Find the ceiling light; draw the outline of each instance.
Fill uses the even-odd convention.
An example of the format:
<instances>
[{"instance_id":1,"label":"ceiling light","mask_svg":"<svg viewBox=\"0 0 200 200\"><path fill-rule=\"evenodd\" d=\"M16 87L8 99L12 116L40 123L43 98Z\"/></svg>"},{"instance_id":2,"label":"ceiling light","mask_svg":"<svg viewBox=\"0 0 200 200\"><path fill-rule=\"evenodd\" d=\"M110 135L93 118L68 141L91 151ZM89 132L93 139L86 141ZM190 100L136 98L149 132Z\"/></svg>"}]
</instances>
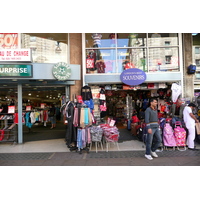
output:
<instances>
[{"instance_id":1,"label":"ceiling light","mask_svg":"<svg viewBox=\"0 0 200 200\"><path fill-rule=\"evenodd\" d=\"M59 45L60 42L57 41L57 46L55 50L56 53L60 53L62 51Z\"/></svg>"}]
</instances>

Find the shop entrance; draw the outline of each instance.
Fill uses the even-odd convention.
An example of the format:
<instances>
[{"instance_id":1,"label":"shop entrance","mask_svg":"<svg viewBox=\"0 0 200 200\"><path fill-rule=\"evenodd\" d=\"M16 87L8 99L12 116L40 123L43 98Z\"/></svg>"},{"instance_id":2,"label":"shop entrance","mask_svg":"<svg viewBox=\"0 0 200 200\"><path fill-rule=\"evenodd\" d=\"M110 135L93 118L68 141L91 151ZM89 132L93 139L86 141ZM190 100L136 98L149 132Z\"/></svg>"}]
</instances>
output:
<instances>
[{"instance_id":1,"label":"shop entrance","mask_svg":"<svg viewBox=\"0 0 200 200\"><path fill-rule=\"evenodd\" d=\"M25 122L23 126L23 138L24 142L31 141L44 140L65 138L66 127L65 126L62 119L62 115L60 111L61 106L63 101L65 101L65 87L61 85L55 85L52 81L52 83L46 81L42 81L40 83L32 81L34 82L28 84L24 84L22 88L23 98L23 114ZM50 111L53 106L54 110L55 126L52 130L52 123L50 117Z\"/></svg>"},{"instance_id":2,"label":"shop entrance","mask_svg":"<svg viewBox=\"0 0 200 200\"><path fill-rule=\"evenodd\" d=\"M100 93L99 97L101 100L101 94L104 90L107 110L102 112L101 113L101 122L105 123L108 118L114 119L116 121L115 126L119 129L120 135L120 139L124 141L127 140L132 140L137 139L136 126L143 122L144 122L144 113L146 109L149 105L149 99L152 97L156 97L158 100L158 106L159 114L164 116L168 113L167 108L169 111L169 105L171 101L170 99L171 95L171 83L146 83L136 87L132 87L124 85L104 85L100 86ZM134 122L133 120L133 116L137 116L140 121ZM93 92L96 93L97 86L91 86ZM97 93L92 96L98 98Z\"/></svg>"},{"instance_id":3,"label":"shop entrance","mask_svg":"<svg viewBox=\"0 0 200 200\"><path fill-rule=\"evenodd\" d=\"M23 142L31 141L44 140L65 138L66 128L63 122L62 117L60 110L63 101L65 101L65 86L57 84L55 81L31 81L21 82L22 86L23 123ZM13 80L6 80L0 87L0 108L1 112L0 115L2 119L0 121L2 129L7 127L8 128L14 123L18 123L15 120L18 113L18 93L17 86L19 81ZM51 123L48 118L44 118L44 112L48 115L50 107L52 104L55 108L56 127L51 130ZM12 131L10 131L9 136L5 135L3 141L9 142L9 139L12 143ZM14 105L14 112L10 113L9 108ZM17 125L15 130L17 133ZM31 116L27 117L32 112ZM10 119L5 118L6 116Z\"/></svg>"}]
</instances>

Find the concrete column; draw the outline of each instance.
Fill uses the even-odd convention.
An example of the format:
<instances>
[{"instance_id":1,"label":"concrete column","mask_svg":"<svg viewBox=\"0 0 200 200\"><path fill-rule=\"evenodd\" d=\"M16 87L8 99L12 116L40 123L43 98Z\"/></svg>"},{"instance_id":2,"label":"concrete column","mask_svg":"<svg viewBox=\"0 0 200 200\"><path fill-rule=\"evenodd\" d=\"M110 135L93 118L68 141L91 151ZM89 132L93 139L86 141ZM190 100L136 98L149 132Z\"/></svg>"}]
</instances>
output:
<instances>
[{"instance_id":1,"label":"concrete column","mask_svg":"<svg viewBox=\"0 0 200 200\"><path fill-rule=\"evenodd\" d=\"M80 69L81 73L81 80L79 81L75 81L75 85L74 86L70 86L70 100L74 100L74 95L80 95L81 88L82 86L82 34L80 33L69 33L70 51L70 64L79 64L81 67Z\"/></svg>"},{"instance_id":2,"label":"concrete column","mask_svg":"<svg viewBox=\"0 0 200 200\"><path fill-rule=\"evenodd\" d=\"M183 36L183 45L184 59L183 63L184 83L184 97L189 97L191 102L194 95L194 75L191 75L187 74L187 68L191 63L192 65L192 44L193 46L192 34L190 33L184 33Z\"/></svg>"}]
</instances>

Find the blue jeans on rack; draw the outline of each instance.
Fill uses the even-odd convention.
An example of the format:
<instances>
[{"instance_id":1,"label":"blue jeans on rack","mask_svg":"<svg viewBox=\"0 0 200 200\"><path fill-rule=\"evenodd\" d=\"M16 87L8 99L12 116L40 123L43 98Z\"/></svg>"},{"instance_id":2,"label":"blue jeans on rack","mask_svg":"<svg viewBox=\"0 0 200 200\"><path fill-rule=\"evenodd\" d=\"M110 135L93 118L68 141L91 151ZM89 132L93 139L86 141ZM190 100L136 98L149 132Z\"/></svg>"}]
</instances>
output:
<instances>
[{"instance_id":1,"label":"blue jeans on rack","mask_svg":"<svg viewBox=\"0 0 200 200\"><path fill-rule=\"evenodd\" d=\"M151 151L154 152L155 152L158 147L159 147L162 140L161 137L160 128L158 127L154 127L156 128L151 128L152 130L152 134L147 133L146 146L146 155L151 155Z\"/></svg>"}]
</instances>

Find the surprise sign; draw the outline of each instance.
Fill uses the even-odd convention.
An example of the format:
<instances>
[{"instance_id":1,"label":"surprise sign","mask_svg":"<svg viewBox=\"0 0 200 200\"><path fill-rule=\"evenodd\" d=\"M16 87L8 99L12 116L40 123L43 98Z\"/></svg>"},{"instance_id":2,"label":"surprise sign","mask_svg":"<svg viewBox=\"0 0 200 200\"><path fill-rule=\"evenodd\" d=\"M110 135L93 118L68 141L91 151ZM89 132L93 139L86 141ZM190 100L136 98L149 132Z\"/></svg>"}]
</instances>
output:
<instances>
[{"instance_id":1,"label":"surprise sign","mask_svg":"<svg viewBox=\"0 0 200 200\"><path fill-rule=\"evenodd\" d=\"M146 79L146 73L143 71L139 69L135 68L131 68L131 69L124 70L121 74L120 76L120 80L127 85L133 86L135 85L139 85L145 81Z\"/></svg>"}]
</instances>

